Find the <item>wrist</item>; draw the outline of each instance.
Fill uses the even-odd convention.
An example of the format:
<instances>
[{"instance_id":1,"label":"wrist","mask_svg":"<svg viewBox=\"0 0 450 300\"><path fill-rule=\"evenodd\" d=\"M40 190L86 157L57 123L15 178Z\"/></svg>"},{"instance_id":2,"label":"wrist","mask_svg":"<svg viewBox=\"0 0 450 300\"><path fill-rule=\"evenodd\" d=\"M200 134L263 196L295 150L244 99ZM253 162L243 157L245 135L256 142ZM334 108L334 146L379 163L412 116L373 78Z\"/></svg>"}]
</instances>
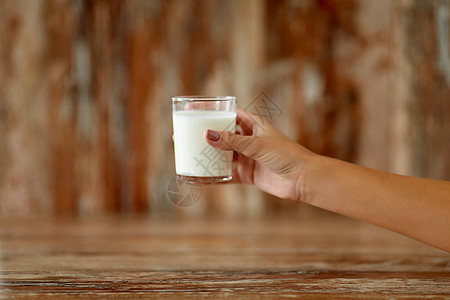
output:
<instances>
[{"instance_id":1,"label":"wrist","mask_svg":"<svg viewBox=\"0 0 450 300\"><path fill-rule=\"evenodd\" d=\"M302 156L299 161L300 161L299 171L298 175L296 179L296 184L295 188L296 192L296 198L293 200L304 202L310 204L313 202L314 194L314 179L312 179L317 172L321 167L323 160L327 158L307 150L306 154L303 150Z\"/></svg>"}]
</instances>

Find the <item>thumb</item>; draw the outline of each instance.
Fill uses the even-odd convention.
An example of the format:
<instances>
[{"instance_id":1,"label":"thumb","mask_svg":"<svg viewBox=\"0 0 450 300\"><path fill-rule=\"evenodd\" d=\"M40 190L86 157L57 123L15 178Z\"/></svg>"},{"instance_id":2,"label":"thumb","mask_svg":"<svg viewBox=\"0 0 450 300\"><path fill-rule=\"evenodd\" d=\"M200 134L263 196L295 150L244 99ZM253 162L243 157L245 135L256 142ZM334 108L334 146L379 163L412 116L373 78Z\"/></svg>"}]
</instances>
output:
<instances>
[{"instance_id":1,"label":"thumb","mask_svg":"<svg viewBox=\"0 0 450 300\"><path fill-rule=\"evenodd\" d=\"M255 159L260 149L260 140L255 136L245 136L237 134L227 131L217 131L209 129L205 131L205 138L208 144L218 149L229 151L233 150L242 154L248 157Z\"/></svg>"}]
</instances>

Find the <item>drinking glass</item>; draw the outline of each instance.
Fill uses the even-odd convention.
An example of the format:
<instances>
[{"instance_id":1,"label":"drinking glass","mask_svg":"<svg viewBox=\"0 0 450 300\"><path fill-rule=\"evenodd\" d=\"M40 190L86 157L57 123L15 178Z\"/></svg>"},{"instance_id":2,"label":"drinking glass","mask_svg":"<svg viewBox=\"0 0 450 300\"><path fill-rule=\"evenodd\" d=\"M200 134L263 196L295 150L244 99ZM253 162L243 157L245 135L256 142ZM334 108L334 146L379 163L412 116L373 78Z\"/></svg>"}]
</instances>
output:
<instances>
[{"instance_id":1,"label":"drinking glass","mask_svg":"<svg viewBox=\"0 0 450 300\"><path fill-rule=\"evenodd\" d=\"M201 183L212 182L223 182L231 179L232 163L233 155L232 151L225 151L217 149L209 145L205 140L205 130L210 129L220 131L235 131L237 102L236 97L230 96L177 96L172 98L174 143L176 171L179 180Z\"/></svg>"}]
</instances>

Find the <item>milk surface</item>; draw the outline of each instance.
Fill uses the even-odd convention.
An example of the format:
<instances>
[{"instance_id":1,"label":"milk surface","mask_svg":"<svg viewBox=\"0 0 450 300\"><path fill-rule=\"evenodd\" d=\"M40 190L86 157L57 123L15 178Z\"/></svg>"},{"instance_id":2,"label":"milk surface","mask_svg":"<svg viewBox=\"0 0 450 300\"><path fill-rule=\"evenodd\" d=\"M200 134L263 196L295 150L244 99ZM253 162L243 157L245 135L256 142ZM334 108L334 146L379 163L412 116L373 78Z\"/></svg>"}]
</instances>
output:
<instances>
[{"instance_id":1,"label":"milk surface","mask_svg":"<svg viewBox=\"0 0 450 300\"><path fill-rule=\"evenodd\" d=\"M180 175L189 176L210 177L227 176L231 176L232 151L224 151L216 149L206 143L204 139L204 133L206 129L211 129L221 131L225 130L234 132L235 128L236 113L232 112L222 111L190 110L178 111L173 113L173 123L175 151L176 173Z\"/></svg>"}]
</instances>

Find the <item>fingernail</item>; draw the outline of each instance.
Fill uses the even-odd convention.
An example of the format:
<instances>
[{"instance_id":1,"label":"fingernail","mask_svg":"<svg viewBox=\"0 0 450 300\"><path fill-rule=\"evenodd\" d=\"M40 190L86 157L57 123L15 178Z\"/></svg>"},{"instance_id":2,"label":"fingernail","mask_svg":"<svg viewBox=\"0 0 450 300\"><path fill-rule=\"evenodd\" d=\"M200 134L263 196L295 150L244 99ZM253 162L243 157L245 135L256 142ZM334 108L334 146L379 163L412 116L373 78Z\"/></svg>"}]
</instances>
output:
<instances>
[{"instance_id":1,"label":"fingernail","mask_svg":"<svg viewBox=\"0 0 450 300\"><path fill-rule=\"evenodd\" d=\"M216 131L212 130L208 130L207 133L207 138L212 141L218 141L220 138L220 133Z\"/></svg>"}]
</instances>

